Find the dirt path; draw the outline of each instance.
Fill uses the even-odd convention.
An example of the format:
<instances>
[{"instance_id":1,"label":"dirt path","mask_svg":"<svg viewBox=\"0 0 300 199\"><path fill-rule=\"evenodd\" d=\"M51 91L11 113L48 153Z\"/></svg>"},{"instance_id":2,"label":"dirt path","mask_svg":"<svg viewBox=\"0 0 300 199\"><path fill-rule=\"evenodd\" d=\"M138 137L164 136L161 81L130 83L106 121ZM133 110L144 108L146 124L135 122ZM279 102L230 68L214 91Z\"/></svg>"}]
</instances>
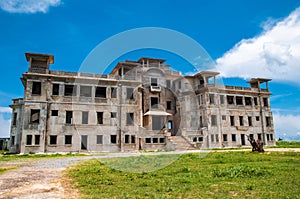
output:
<instances>
[{"instance_id":1,"label":"dirt path","mask_svg":"<svg viewBox=\"0 0 300 199\"><path fill-rule=\"evenodd\" d=\"M78 198L78 194L75 190L71 190L68 186L67 179L63 179L63 171L68 167L75 165L80 161L82 161L97 158L108 158L119 157L138 156L142 153L115 153L102 156L82 156L74 157L52 158L48 158L30 161L15 162L0 162L0 166L7 167L11 167L20 166L20 168L5 172L0 177L0 199L4 199L14 198L23 199L62 198ZM189 151L161 152L142 154L145 155L176 154L191 153L196 153L200 150L191 150ZM266 148L265 152L278 151L287 152L291 151L296 152L300 152L300 148L291 149ZM228 152L226 149L212 152ZM241 150L231 150L232 152ZM246 151L250 151L250 149L246 149Z\"/></svg>"}]
</instances>

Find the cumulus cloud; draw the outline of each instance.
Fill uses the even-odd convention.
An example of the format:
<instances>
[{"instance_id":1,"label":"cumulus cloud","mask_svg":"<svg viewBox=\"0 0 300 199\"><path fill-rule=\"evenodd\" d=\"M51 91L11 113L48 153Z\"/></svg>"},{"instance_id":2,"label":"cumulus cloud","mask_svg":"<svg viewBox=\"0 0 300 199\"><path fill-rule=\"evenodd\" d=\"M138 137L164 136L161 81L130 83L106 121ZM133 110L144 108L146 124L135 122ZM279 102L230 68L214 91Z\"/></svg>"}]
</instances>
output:
<instances>
[{"instance_id":1,"label":"cumulus cloud","mask_svg":"<svg viewBox=\"0 0 300 199\"><path fill-rule=\"evenodd\" d=\"M292 115L290 114L284 115L277 113L273 115L275 127L275 131L276 137L280 138L289 139L298 139L300 138L299 134L300 130L300 115Z\"/></svg>"},{"instance_id":2,"label":"cumulus cloud","mask_svg":"<svg viewBox=\"0 0 300 199\"><path fill-rule=\"evenodd\" d=\"M221 57L216 60L218 70L219 70L224 77L239 77L243 78L260 77L270 78L279 81L291 81L300 84L299 78L300 60L300 6L288 16L280 21L268 20L264 23L263 22L264 29L263 33L253 38L247 39L243 39Z\"/></svg>"},{"instance_id":3,"label":"cumulus cloud","mask_svg":"<svg viewBox=\"0 0 300 199\"><path fill-rule=\"evenodd\" d=\"M2 116L4 115L0 114L0 138L3 137L9 137L10 128L11 120L7 120Z\"/></svg>"},{"instance_id":4,"label":"cumulus cloud","mask_svg":"<svg viewBox=\"0 0 300 199\"><path fill-rule=\"evenodd\" d=\"M11 121L10 119L5 119L8 117L4 117L8 115L10 116L11 112L11 109L8 107L0 107L0 138L3 137L9 137L9 136Z\"/></svg>"},{"instance_id":5,"label":"cumulus cloud","mask_svg":"<svg viewBox=\"0 0 300 199\"><path fill-rule=\"evenodd\" d=\"M0 113L11 113L11 109L8 107L0 107Z\"/></svg>"},{"instance_id":6,"label":"cumulus cloud","mask_svg":"<svg viewBox=\"0 0 300 199\"><path fill-rule=\"evenodd\" d=\"M31 14L39 12L43 13L47 13L50 7L53 6L53 7L58 6L61 4L61 0L1 0L0 3L0 8L5 11L12 13L29 13Z\"/></svg>"}]
</instances>

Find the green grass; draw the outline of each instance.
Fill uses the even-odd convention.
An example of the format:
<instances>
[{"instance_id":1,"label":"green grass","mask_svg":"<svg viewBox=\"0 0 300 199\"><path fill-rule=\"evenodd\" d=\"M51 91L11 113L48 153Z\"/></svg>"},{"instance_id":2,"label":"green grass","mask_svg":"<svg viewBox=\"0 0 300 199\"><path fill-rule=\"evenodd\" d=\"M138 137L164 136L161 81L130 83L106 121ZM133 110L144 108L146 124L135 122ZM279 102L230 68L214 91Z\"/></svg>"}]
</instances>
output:
<instances>
[{"instance_id":1,"label":"green grass","mask_svg":"<svg viewBox=\"0 0 300 199\"><path fill-rule=\"evenodd\" d=\"M9 170L14 169L12 168L0 168L0 174L1 174Z\"/></svg>"},{"instance_id":2,"label":"green grass","mask_svg":"<svg viewBox=\"0 0 300 199\"><path fill-rule=\"evenodd\" d=\"M5 150L0 150L0 154L4 154L9 151Z\"/></svg>"},{"instance_id":3,"label":"green grass","mask_svg":"<svg viewBox=\"0 0 300 199\"><path fill-rule=\"evenodd\" d=\"M271 148L300 148L300 141L286 141L280 140L282 141L277 141L276 144L276 146L268 147Z\"/></svg>"},{"instance_id":4,"label":"green grass","mask_svg":"<svg viewBox=\"0 0 300 199\"><path fill-rule=\"evenodd\" d=\"M28 154L20 155L14 154L4 155L0 156L0 162L3 161L13 161L28 160L44 158L54 158L63 157L80 156L84 156L84 154L73 154L69 153L65 154L60 154L56 153L58 154Z\"/></svg>"},{"instance_id":5,"label":"green grass","mask_svg":"<svg viewBox=\"0 0 300 199\"><path fill-rule=\"evenodd\" d=\"M82 198L294 198L300 198L300 153L294 153L290 152L282 153L278 152L266 153L236 152L232 153L228 152L216 152L207 154L204 158L200 158L199 154L186 154L175 160L173 155L118 158L107 160L102 159L87 161L69 169L66 175L71 178L72 185L80 191ZM150 163L154 167L160 168L163 164L163 160L175 162L161 169L151 172L138 172L140 173L128 172L130 167L141 168L138 171L147 171ZM117 170L123 166L123 171Z\"/></svg>"}]
</instances>

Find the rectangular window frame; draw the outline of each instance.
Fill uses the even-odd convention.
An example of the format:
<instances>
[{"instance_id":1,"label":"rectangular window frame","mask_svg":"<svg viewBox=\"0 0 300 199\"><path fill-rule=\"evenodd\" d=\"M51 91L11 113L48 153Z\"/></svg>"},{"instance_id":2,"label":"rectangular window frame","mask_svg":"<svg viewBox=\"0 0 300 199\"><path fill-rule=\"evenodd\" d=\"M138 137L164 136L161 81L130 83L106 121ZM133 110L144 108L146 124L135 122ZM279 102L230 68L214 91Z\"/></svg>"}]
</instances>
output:
<instances>
[{"instance_id":1,"label":"rectangular window frame","mask_svg":"<svg viewBox=\"0 0 300 199\"><path fill-rule=\"evenodd\" d=\"M34 95L41 95L42 87L42 83L40 82L33 81L32 84L32 90L31 94Z\"/></svg>"},{"instance_id":2,"label":"rectangular window frame","mask_svg":"<svg viewBox=\"0 0 300 199\"><path fill-rule=\"evenodd\" d=\"M89 118L89 112L87 111L83 111L82 114L82 124L88 124Z\"/></svg>"},{"instance_id":3,"label":"rectangular window frame","mask_svg":"<svg viewBox=\"0 0 300 199\"><path fill-rule=\"evenodd\" d=\"M72 135L65 135L65 145L72 145Z\"/></svg>"},{"instance_id":4,"label":"rectangular window frame","mask_svg":"<svg viewBox=\"0 0 300 199\"><path fill-rule=\"evenodd\" d=\"M57 145L57 135L50 135L49 138L49 145Z\"/></svg>"},{"instance_id":5,"label":"rectangular window frame","mask_svg":"<svg viewBox=\"0 0 300 199\"><path fill-rule=\"evenodd\" d=\"M59 94L59 87L60 85L55 83L53 84L52 85L52 95L54 96L58 96Z\"/></svg>"},{"instance_id":6,"label":"rectangular window frame","mask_svg":"<svg viewBox=\"0 0 300 199\"><path fill-rule=\"evenodd\" d=\"M107 87L101 86L97 86L95 89L95 97L98 98L107 98L107 94L106 96L107 91Z\"/></svg>"},{"instance_id":7,"label":"rectangular window frame","mask_svg":"<svg viewBox=\"0 0 300 199\"><path fill-rule=\"evenodd\" d=\"M64 96L77 96L77 85L70 84L66 84L64 85L65 89L64 92Z\"/></svg>"},{"instance_id":8,"label":"rectangular window frame","mask_svg":"<svg viewBox=\"0 0 300 199\"><path fill-rule=\"evenodd\" d=\"M92 86L80 85L80 97L92 97Z\"/></svg>"}]
</instances>

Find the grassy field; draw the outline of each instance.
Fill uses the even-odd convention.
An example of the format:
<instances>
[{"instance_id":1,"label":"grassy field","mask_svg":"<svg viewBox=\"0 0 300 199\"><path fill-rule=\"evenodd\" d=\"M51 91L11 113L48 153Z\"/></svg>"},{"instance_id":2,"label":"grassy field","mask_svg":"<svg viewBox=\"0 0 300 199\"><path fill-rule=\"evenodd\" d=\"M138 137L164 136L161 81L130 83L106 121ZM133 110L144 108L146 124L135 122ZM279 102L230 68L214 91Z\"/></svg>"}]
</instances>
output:
<instances>
[{"instance_id":1,"label":"grassy field","mask_svg":"<svg viewBox=\"0 0 300 199\"><path fill-rule=\"evenodd\" d=\"M60 154L56 153L58 154L30 154L18 155L14 154L8 155L0 155L0 162L3 161L7 162L10 161L28 160L34 159L45 158L54 158L63 157L80 156L86 156L83 154L73 154L69 153L65 154Z\"/></svg>"},{"instance_id":2,"label":"grassy field","mask_svg":"<svg viewBox=\"0 0 300 199\"><path fill-rule=\"evenodd\" d=\"M120 171L116 168L138 168L147 170L149 165L160 167L164 162L155 159L164 160L172 159L172 155L160 156L118 158L107 160L98 159L84 162L77 166L69 169L66 176L71 178L72 185L79 190L83 198L294 198L292 199L300 198L300 153L282 153L276 152L263 154L247 152L214 152L200 158L199 154L186 154L181 156L171 164L162 169L157 170L153 172L145 172L137 173ZM114 168L107 166L108 165L114 165Z\"/></svg>"},{"instance_id":3,"label":"grassy field","mask_svg":"<svg viewBox=\"0 0 300 199\"><path fill-rule=\"evenodd\" d=\"M282 141L277 141L276 144L276 146L272 147L269 148L300 148L300 141L286 141L280 140Z\"/></svg>"}]
</instances>

